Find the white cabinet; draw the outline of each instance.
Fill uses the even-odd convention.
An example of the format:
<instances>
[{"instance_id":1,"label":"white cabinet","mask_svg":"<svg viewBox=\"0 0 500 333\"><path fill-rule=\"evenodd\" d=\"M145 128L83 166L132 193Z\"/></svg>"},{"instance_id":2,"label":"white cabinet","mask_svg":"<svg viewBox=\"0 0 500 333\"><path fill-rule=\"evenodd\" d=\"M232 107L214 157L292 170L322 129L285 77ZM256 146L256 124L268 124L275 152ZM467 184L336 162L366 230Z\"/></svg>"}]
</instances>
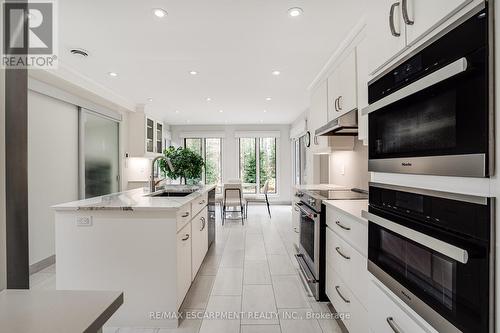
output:
<instances>
[{"instance_id":1,"label":"white cabinet","mask_svg":"<svg viewBox=\"0 0 500 333\"><path fill-rule=\"evenodd\" d=\"M193 282L206 254L208 249L208 210L206 206L191 222L192 234L192 271L191 279Z\"/></svg>"},{"instance_id":2,"label":"white cabinet","mask_svg":"<svg viewBox=\"0 0 500 333\"><path fill-rule=\"evenodd\" d=\"M295 195L296 190L294 189L293 188L292 192L294 196L292 197L294 198L292 202L292 229L293 235L292 233L294 245L295 244L298 248L299 244L300 220L301 214L299 209L296 205L296 204L299 200L298 199Z\"/></svg>"},{"instance_id":3,"label":"white cabinet","mask_svg":"<svg viewBox=\"0 0 500 333\"><path fill-rule=\"evenodd\" d=\"M357 83L358 117L358 139L363 140L364 144L368 144L368 115L362 115L362 109L368 106L368 90L369 74L368 63L373 53L370 47L368 38L365 36L356 47L357 69Z\"/></svg>"},{"instance_id":4,"label":"white cabinet","mask_svg":"<svg viewBox=\"0 0 500 333\"><path fill-rule=\"evenodd\" d=\"M356 54L356 49L354 48L340 64L328 78L328 121L332 120L345 113L357 108L357 87Z\"/></svg>"},{"instance_id":5,"label":"white cabinet","mask_svg":"<svg viewBox=\"0 0 500 333\"><path fill-rule=\"evenodd\" d=\"M413 22L413 24L406 24L407 40L407 44L411 44L421 37L429 32L441 24L448 18L473 0L408 0L402 2L402 5L406 3L406 10L409 22ZM404 14L405 9L403 5L402 9Z\"/></svg>"},{"instance_id":6,"label":"white cabinet","mask_svg":"<svg viewBox=\"0 0 500 333\"><path fill-rule=\"evenodd\" d=\"M319 84L316 89L312 91L308 121L308 129L311 133L311 143L310 150L314 153L318 153L323 151L329 149L328 142L328 137L320 136L315 136L315 130L327 123L328 104L328 97L327 82L325 81Z\"/></svg>"},{"instance_id":7,"label":"white cabinet","mask_svg":"<svg viewBox=\"0 0 500 333\"><path fill-rule=\"evenodd\" d=\"M369 72L375 71L378 67L382 65L406 47L405 28L402 16L400 0L371 0L366 2L367 10L367 34L370 41L370 46L371 52L369 60Z\"/></svg>"},{"instance_id":8,"label":"white cabinet","mask_svg":"<svg viewBox=\"0 0 500 333\"><path fill-rule=\"evenodd\" d=\"M369 68L370 73L375 72L405 49L438 27L454 14L474 0L373 0L366 3L366 12L368 17L367 24L368 37L371 43L372 52L370 57Z\"/></svg>"},{"instance_id":9,"label":"white cabinet","mask_svg":"<svg viewBox=\"0 0 500 333\"><path fill-rule=\"evenodd\" d=\"M192 266L191 249L192 245L191 228L191 223L187 223L177 234L177 263L176 267L177 271L177 307L180 307L192 282Z\"/></svg>"},{"instance_id":10,"label":"white cabinet","mask_svg":"<svg viewBox=\"0 0 500 333\"><path fill-rule=\"evenodd\" d=\"M129 147L128 152L131 157L136 157L155 156L162 153L164 148L163 135L164 126L162 122L154 120L154 119L143 112L137 111L138 112L129 113L128 123L129 131Z\"/></svg>"}]
</instances>

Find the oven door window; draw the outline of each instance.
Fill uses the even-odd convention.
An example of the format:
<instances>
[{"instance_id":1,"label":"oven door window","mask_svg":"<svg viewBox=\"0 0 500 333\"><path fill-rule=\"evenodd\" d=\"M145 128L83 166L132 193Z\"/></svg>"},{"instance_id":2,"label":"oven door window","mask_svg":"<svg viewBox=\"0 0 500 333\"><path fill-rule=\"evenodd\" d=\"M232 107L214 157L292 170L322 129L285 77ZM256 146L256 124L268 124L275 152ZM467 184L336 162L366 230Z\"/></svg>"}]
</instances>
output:
<instances>
[{"instance_id":1,"label":"oven door window","mask_svg":"<svg viewBox=\"0 0 500 333\"><path fill-rule=\"evenodd\" d=\"M313 263L315 259L314 254L315 228L315 224L314 220L310 218L305 214L301 213L300 224L300 243L302 247Z\"/></svg>"},{"instance_id":2,"label":"oven door window","mask_svg":"<svg viewBox=\"0 0 500 333\"><path fill-rule=\"evenodd\" d=\"M458 328L464 332L487 332L488 322L488 250L474 245L468 246L461 244L469 253L469 261L465 264L461 263L442 254L373 223L369 222L369 260L380 268Z\"/></svg>"},{"instance_id":3,"label":"oven door window","mask_svg":"<svg viewBox=\"0 0 500 333\"><path fill-rule=\"evenodd\" d=\"M468 71L423 90L417 93L371 113L369 117L369 159L397 158L488 153L488 115L487 76L484 72L485 65L478 63L474 63L474 59L481 59L478 53L467 58L470 67ZM482 50L477 53L485 52Z\"/></svg>"}]
</instances>

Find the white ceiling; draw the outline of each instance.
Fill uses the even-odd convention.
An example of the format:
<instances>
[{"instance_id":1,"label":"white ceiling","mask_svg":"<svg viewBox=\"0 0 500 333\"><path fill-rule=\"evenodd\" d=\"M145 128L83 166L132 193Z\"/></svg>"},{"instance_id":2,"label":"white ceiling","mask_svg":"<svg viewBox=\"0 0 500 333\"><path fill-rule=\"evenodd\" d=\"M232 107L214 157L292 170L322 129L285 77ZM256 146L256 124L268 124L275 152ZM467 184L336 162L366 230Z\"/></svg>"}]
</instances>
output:
<instances>
[{"instance_id":1,"label":"white ceiling","mask_svg":"<svg viewBox=\"0 0 500 333\"><path fill-rule=\"evenodd\" d=\"M290 123L308 107L309 96L307 88L346 35L358 21L362 0L171 0L63 0L59 2L59 41L61 62L97 83L137 104L146 104L147 111L171 124L243 124L250 123L283 124ZM87 59L81 59L70 54L69 49L77 47L85 49L91 54ZM303 8L305 14L297 18L288 17L287 9L296 6ZM152 8L164 8L169 14L161 20L152 14ZM272 70L281 70L281 76L272 76ZM112 71L118 73L119 77L113 78L107 74ZM200 72L197 76L189 75L191 69ZM266 97L272 97L272 101L266 101ZM207 97L213 98L211 102L206 101Z\"/></svg>"}]
</instances>

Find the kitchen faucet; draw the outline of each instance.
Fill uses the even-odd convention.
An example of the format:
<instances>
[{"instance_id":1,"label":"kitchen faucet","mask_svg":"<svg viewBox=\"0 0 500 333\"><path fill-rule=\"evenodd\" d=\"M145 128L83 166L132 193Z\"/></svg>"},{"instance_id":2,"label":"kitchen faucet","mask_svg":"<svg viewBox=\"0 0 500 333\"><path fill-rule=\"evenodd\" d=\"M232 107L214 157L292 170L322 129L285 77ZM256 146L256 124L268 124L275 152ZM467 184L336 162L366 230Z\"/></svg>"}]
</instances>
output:
<instances>
[{"instance_id":1,"label":"kitchen faucet","mask_svg":"<svg viewBox=\"0 0 500 333\"><path fill-rule=\"evenodd\" d=\"M154 166L156 161L160 159L164 159L166 162L171 172L174 172L174 168L172 164L170 159L164 156L158 156L152 160L151 168L150 183L149 182L150 188L150 192L152 193L156 191L156 183L154 177Z\"/></svg>"}]
</instances>

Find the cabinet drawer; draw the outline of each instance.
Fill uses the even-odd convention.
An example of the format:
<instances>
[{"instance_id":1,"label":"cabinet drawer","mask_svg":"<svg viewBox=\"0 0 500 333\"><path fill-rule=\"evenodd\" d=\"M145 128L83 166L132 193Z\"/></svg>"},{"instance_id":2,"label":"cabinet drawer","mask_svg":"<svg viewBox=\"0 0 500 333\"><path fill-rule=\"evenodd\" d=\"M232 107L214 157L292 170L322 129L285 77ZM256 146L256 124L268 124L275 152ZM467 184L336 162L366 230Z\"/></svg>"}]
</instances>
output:
<instances>
[{"instance_id":1,"label":"cabinet drawer","mask_svg":"<svg viewBox=\"0 0 500 333\"><path fill-rule=\"evenodd\" d=\"M373 333L381 333L394 332L389 323L390 321L400 332L409 333L438 333L431 328L425 329L417 322L416 318L413 318L398 305L393 300L388 294L389 291L383 291L377 282L371 281L369 285L368 310L369 322Z\"/></svg>"},{"instance_id":2,"label":"cabinet drawer","mask_svg":"<svg viewBox=\"0 0 500 333\"><path fill-rule=\"evenodd\" d=\"M192 217L191 212L191 204L189 203L180 208L177 212L176 218L177 222L177 232L181 229L190 221Z\"/></svg>"},{"instance_id":3,"label":"cabinet drawer","mask_svg":"<svg viewBox=\"0 0 500 333\"><path fill-rule=\"evenodd\" d=\"M196 216L206 205L207 207L208 199L208 193L206 193L197 198L192 201L192 212L193 216Z\"/></svg>"},{"instance_id":4,"label":"cabinet drawer","mask_svg":"<svg viewBox=\"0 0 500 333\"><path fill-rule=\"evenodd\" d=\"M367 267L367 259L360 253L340 237L328 227L326 234L326 261L340 276L343 280L347 282L350 289L356 296L365 308L367 307L367 286L369 281Z\"/></svg>"},{"instance_id":5,"label":"cabinet drawer","mask_svg":"<svg viewBox=\"0 0 500 333\"><path fill-rule=\"evenodd\" d=\"M326 277L327 282L326 285L326 293L335 309L338 313L343 322L349 331L355 333L368 333L368 315L366 310L352 292L349 287L333 268L327 264Z\"/></svg>"},{"instance_id":6,"label":"cabinet drawer","mask_svg":"<svg viewBox=\"0 0 500 333\"><path fill-rule=\"evenodd\" d=\"M326 214L326 224L353 247L360 252L363 256L367 257L368 239L368 231L367 224L357 219L334 208L328 207Z\"/></svg>"},{"instance_id":7,"label":"cabinet drawer","mask_svg":"<svg viewBox=\"0 0 500 333\"><path fill-rule=\"evenodd\" d=\"M177 306L179 309L190 287L191 283L192 268L191 261L191 249L192 243L191 224L187 223L177 234L177 244L176 248L177 252L177 262L176 266L177 272Z\"/></svg>"}]
</instances>

